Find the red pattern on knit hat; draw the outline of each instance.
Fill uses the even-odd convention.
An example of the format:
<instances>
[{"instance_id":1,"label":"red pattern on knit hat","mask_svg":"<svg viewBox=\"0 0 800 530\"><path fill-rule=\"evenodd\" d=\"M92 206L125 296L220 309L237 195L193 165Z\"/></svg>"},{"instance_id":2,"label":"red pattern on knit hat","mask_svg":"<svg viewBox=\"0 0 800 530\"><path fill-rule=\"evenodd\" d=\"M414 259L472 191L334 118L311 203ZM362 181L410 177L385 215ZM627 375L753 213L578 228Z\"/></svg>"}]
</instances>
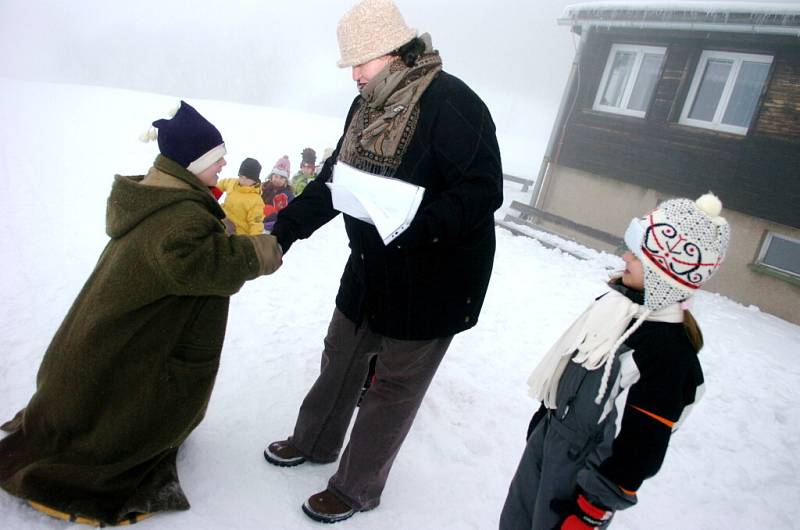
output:
<instances>
[{"instance_id":1,"label":"red pattern on knit hat","mask_svg":"<svg viewBox=\"0 0 800 530\"><path fill-rule=\"evenodd\" d=\"M284 177L289 180L290 174L290 163L288 155L283 155L275 164L271 172L272 174L276 174Z\"/></svg>"}]
</instances>

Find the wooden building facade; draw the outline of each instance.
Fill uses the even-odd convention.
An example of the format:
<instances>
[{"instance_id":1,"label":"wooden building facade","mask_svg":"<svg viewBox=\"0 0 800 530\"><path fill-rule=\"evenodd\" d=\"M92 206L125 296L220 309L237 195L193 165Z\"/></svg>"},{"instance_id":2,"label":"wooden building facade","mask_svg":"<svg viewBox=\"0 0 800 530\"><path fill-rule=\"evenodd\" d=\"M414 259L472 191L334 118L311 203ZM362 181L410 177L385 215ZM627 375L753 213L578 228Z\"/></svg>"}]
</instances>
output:
<instances>
[{"instance_id":1,"label":"wooden building facade","mask_svg":"<svg viewBox=\"0 0 800 530\"><path fill-rule=\"evenodd\" d=\"M800 324L800 5L768 4L763 11L753 10L757 4L722 4L711 10L708 4L670 4L656 10L652 5L615 2L570 6L561 21L581 37L573 70L531 203L537 209L613 235L621 235L630 218L655 207L661 200L678 196L695 198L710 190L721 198L734 238L725 264L707 288ZM612 250L594 237L553 224L548 228L592 246Z\"/></svg>"}]
</instances>

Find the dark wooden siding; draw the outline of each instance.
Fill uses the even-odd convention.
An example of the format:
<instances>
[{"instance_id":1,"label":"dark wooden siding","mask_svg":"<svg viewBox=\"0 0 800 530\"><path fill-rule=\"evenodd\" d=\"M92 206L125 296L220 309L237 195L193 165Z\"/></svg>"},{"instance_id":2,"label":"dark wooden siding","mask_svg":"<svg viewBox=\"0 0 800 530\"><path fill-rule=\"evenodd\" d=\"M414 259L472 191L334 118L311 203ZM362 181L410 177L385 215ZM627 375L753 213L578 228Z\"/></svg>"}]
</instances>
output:
<instances>
[{"instance_id":1,"label":"dark wooden siding","mask_svg":"<svg viewBox=\"0 0 800 530\"><path fill-rule=\"evenodd\" d=\"M569 115L561 144L557 152L557 162L566 166L659 190L668 194L695 197L711 189L721 197L726 207L748 214L800 228L800 40L762 35L723 37L717 35L659 31L608 30L594 33L587 44L581 63L581 81L575 107ZM770 54L774 57L768 85L754 123L746 137L677 124L699 56L704 49ZM668 50L661 77L645 119L592 111L592 105L612 43L629 43L666 46Z\"/></svg>"},{"instance_id":2,"label":"dark wooden siding","mask_svg":"<svg viewBox=\"0 0 800 530\"><path fill-rule=\"evenodd\" d=\"M800 44L793 49L793 55L788 51L775 57L773 67L773 74L769 89L764 100L756 128L756 136L768 136L794 138L800 138L800 56Z\"/></svg>"}]
</instances>

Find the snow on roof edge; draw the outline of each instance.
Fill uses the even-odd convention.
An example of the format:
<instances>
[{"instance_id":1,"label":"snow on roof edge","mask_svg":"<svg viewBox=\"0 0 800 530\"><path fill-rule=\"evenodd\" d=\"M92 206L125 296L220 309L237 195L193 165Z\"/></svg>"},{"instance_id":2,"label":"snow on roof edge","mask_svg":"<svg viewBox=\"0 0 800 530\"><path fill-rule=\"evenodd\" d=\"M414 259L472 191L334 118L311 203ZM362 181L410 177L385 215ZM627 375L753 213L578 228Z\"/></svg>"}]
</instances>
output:
<instances>
[{"instance_id":1,"label":"snow on roof edge","mask_svg":"<svg viewBox=\"0 0 800 530\"><path fill-rule=\"evenodd\" d=\"M800 3L791 3L731 2L725 1L721 2L707 1L700 2L682 1L601 1L597 2L586 2L568 5L564 9L562 17L571 18L583 11L629 11L698 12L708 14L741 13L761 15L800 15Z\"/></svg>"}]
</instances>

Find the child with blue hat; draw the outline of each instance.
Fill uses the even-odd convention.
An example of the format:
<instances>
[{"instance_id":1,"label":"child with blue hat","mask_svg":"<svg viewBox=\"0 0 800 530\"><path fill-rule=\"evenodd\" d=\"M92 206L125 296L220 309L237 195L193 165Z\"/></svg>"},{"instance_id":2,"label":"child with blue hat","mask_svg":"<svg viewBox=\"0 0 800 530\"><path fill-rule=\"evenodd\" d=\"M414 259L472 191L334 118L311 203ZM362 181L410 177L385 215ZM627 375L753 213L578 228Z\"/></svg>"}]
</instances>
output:
<instances>
[{"instance_id":1,"label":"child with blue hat","mask_svg":"<svg viewBox=\"0 0 800 530\"><path fill-rule=\"evenodd\" d=\"M281 264L282 252L273 236L228 236L222 223L225 214L209 190L225 163L225 145L217 128L183 101L172 118L156 120L146 139L157 139L160 152L146 175L115 177L107 203L106 232L110 238L95 267L48 346L38 372L35 392L26 407L1 427L10 434L0 441L0 487L42 512L61 519L98 526L130 524L159 511L189 509L189 503L181 487L176 468L177 449L204 417L218 370L227 321L229 299L247 281L275 271Z\"/></svg>"}]
</instances>

